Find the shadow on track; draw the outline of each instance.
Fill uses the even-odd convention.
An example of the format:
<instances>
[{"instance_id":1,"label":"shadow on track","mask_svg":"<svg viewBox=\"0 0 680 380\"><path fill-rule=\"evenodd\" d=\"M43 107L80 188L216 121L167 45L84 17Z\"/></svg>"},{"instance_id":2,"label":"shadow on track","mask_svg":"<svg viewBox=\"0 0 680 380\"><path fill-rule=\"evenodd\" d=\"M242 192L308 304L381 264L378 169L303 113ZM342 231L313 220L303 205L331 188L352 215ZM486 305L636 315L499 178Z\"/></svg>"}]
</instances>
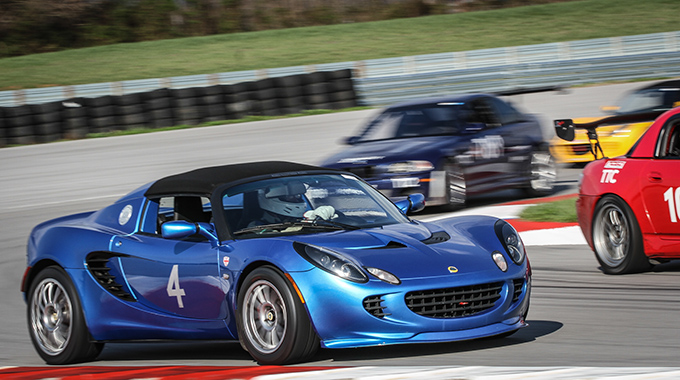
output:
<instances>
[{"instance_id":1,"label":"shadow on track","mask_svg":"<svg viewBox=\"0 0 680 380\"><path fill-rule=\"evenodd\" d=\"M353 361L364 361L437 355L485 350L518 345L534 341L539 338L553 333L562 328L563 324L555 321L529 320L529 327L520 330L511 336L503 338L494 337L465 341L442 343L407 344L351 349L321 349L310 363L298 363L302 365L317 365L321 362L328 361L339 363ZM247 352L243 350L237 341L178 341L174 342L108 343L96 361L96 365L106 365L110 362L125 362L131 365L142 362L147 366L151 361L158 365L181 362L190 360L202 362L215 360L234 361L244 362L238 365L251 365L256 364Z\"/></svg>"},{"instance_id":2,"label":"shadow on track","mask_svg":"<svg viewBox=\"0 0 680 380\"><path fill-rule=\"evenodd\" d=\"M341 364L346 361L368 361L373 360L428 356L486 350L514 346L534 341L539 338L553 333L562 328L563 324L555 321L529 320L529 326L508 337L503 338L493 337L464 341L441 343L408 344L389 346L334 350L321 350L314 360L331 360L336 363Z\"/></svg>"}]
</instances>

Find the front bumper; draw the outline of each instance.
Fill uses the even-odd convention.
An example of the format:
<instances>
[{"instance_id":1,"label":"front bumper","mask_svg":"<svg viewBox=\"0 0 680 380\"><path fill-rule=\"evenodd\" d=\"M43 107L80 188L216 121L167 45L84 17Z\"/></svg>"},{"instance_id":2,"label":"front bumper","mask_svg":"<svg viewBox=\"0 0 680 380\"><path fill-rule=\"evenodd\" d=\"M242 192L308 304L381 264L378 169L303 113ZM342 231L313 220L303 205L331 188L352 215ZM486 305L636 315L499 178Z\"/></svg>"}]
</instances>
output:
<instances>
[{"instance_id":1,"label":"front bumper","mask_svg":"<svg viewBox=\"0 0 680 380\"><path fill-rule=\"evenodd\" d=\"M390 285L378 280L372 280L365 284L352 283L325 273L323 282L317 270L292 274L305 299L307 308L323 347L330 348L346 348L408 343L443 342L474 339L502 334L527 326L524 318L528 310L532 279L524 267L516 267L514 273L502 273L502 276L476 273L472 274L408 280L399 285ZM409 292L477 284L496 282L502 283L499 297L490 308L472 315L453 318L436 318L419 315L408 307L404 297ZM364 305L364 299L379 297L384 316L375 316Z\"/></svg>"}]
</instances>

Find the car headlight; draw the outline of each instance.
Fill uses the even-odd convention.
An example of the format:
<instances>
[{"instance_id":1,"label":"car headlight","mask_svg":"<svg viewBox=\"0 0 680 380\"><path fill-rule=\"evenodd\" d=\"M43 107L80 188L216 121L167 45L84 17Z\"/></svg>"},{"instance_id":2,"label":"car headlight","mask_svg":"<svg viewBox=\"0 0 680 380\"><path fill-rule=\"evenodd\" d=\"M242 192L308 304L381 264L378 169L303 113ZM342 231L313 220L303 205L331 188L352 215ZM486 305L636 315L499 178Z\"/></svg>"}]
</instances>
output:
<instances>
[{"instance_id":1,"label":"car headlight","mask_svg":"<svg viewBox=\"0 0 680 380\"><path fill-rule=\"evenodd\" d=\"M386 169L388 173L409 173L430 171L434 170L434 165L428 161L407 161L403 162L400 162L387 165Z\"/></svg>"},{"instance_id":2,"label":"car headlight","mask_svg":"<svg viewBox=\"0 0 680 380\"><path fill-rule=\"evenodd\" d=\"M387 272L387 271L376 268L370 267L365 267L366 270L371 274L381 280L388 283L395 285L399 285L401 282L398 277L397 277L391 273Z\"/></svg>"},{"instance_id":3,"label":"car headlight","mask_svg":"<svg viewBox=\"0 0 680 380\"><path fill-rule=\"evenodd\" d=\"M492 257L498 268L504 272L506 272L508 268L508 265L506 260L504 256L499 251L495 251L492 253Z\"/></svg>"},{"instance_id":4,"label":"car headlight","mask_svg":"<svg viewBox=\"0 0 680 380\"><path fill-rule=\"evenodd\" d=\"M347 280L360 283L364 283L368 281L368 277L360 268L360 267L349 259L338 253L325 248L294 242L294 248L301 256L314 265L327 272Z\"/></svg>"},{"instance_id":5,"label":"car headlight","mask_svg":"<svg viewBox=\"0 0 680 380\"><path fill-rule=\"evenodd\" d=\"M518 233L510 224L503 220L498 220L495 225L495 231L499 239L502 243L507 253L515 264L519 265L523 262L526 255L523 243Z\"/></svg>"}]
</instances>

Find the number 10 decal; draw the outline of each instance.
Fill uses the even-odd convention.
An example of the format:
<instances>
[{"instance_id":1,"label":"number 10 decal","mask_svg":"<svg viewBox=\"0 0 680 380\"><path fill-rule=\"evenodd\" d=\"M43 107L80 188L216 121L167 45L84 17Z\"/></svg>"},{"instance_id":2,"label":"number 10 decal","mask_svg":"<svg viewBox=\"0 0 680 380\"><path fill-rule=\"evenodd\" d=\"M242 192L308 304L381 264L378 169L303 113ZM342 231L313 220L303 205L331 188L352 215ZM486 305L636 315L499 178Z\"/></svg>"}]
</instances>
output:
<instances>
[{"instance_id":1,"label":"number 10 decal","mask_svg":"<svg viewBox=\"0 0 680 380\"><path fill-rule=\"evenodd\" d=\"M178 265L174 265L172 269L166 289L169 297L177 297L178 307L183 308L184 307L182 297L186 295L184 289L180 288L178 269Z\"/></svg>"},{"instance_id":2,"label":"number 10 decal","mask_svg":"<svg viewBox=\"0 0 680 380\"><path fill-rule=\"evenodd\" d=\"M671 222L676 223L680 214L680 188L676 188L675 190L671 187L664 192L664 199L668 204L670 215Z\"/></svg>"}]
</instances>

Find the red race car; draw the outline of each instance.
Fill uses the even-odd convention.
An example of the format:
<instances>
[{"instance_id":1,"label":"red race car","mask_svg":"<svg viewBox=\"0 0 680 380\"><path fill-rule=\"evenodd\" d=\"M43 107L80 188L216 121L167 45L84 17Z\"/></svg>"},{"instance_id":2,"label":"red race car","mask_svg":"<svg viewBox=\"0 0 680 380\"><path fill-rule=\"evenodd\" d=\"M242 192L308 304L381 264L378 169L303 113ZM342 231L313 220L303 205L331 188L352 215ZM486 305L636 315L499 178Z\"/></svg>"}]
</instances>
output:
<instances>
[{"instance_id":1,"label":"red race car","mask_svg":"<svg viewBox=\"0 0 680 380\"><path fill-rule=\"evenodd\" d=\"M620 122L616 116L585 124L575 124L570 120L555 120L555 126L558 136L568 141L574 137L574 129L585 129L588 134L596 160L590 163L584 168L576 205L579 224L603 271L608 274L624 274L649 270L652 266L673 259L680 259L680 107L661 114L626 155L614 158L606 158L597 138L597 127Z\"/></svg>"}]
</instances>

